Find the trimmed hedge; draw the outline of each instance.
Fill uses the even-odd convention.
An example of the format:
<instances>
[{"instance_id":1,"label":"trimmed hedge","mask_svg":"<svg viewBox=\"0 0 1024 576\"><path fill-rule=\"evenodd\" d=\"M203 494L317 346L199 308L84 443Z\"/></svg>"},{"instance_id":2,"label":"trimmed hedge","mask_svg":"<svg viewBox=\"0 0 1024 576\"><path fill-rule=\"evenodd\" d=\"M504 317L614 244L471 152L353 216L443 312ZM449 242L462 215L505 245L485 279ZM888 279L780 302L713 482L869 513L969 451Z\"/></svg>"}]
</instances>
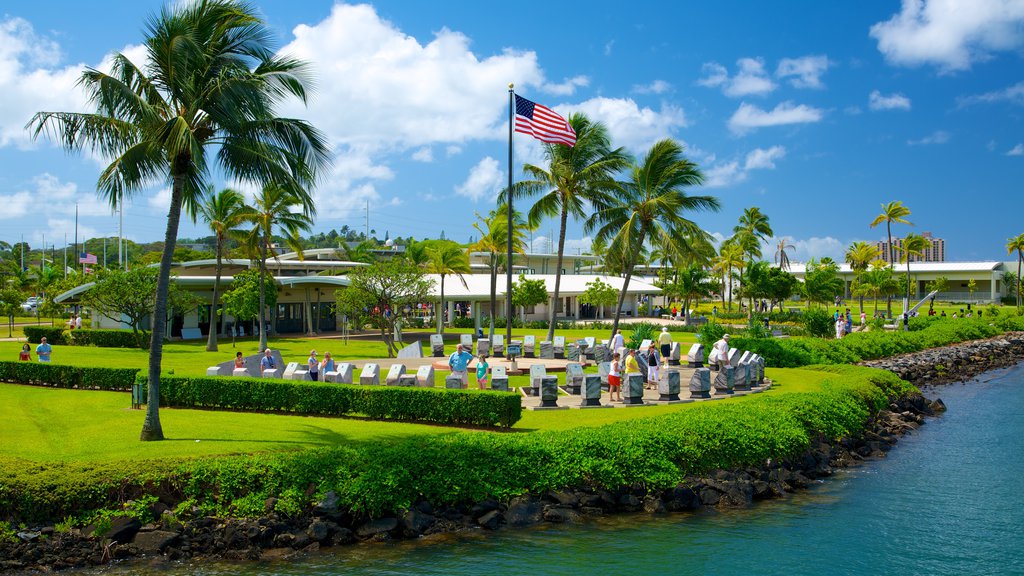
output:
<instances>
[{"instance_id":1,"label":"trimmed hedge","mask_svg":"<svg viewBox=\"0 0 1024 576\"><path fill-rule=\"evenodd\" d=\"M914 392L914 388L887 371L847 366L818 367L833 374L817 392L754 396L737 403L708 402L674 413L593 427L522 434L466 433L410 437L371 443L353 443L329 448L209 458L105 463L33 463L0 457L0 517L21 521L79 516L102 507L112 508L154 492L186 514L213 515L257 516L265 513L265 499L278 498L277 512L294 515L329 490L336 492L341 505L372 518L403 511L424 499L440 507L583 486L612 490L637 483L654 488L669 488L693 474L704 474L716 469L762 465L767 460L798 456L820 437L839 438L862 432L869 416L898 396ZM404 390L444 397L489 395L455 390ZM320 385L324 388L351 389L355 386ZM403 391L381 387L372 392Z\"/></svg>"},{"instance_id":2,"label":"trimmed hedge","mask_svg":"<svg viewBox=\"0 0 1024 576\"><path fill-rule=\"evenodd\" d=\"M50 345L62 345L67 344L65 337L65 332L62 327L44 326L25 326L23 330L28 342L36 344L41 343L41 338L46 337Z\"/></svg>"},{"instance_id":3,"label":"trimmed hedge","mask_svg":"<svg viewBox=\"0 0 1024 576\"><path fill-rule=\"evenodd\" d=\"M136 368L107 368L18 361L0 361L0 381L23 384L49 386L61 388L86 388L121 391L130 390L138 372Z\"/></svg>"},{"instance_id":4,"label":"trimmed hedge","mask_svg":"<svg viewBox=\"0 0 1024 576\"><path fill-rule=\"evenodd\" d=\"M134 331L130 330L86 329L77 329L69 332L71 345L82 346L93 345L99 347L132 348L139 348L139 342ZM147 348L150 340L150 332L141 330L140 335Z\"/></svg>"},{"instance_id":5,"label":"trimmed hedge","mask_svg":"<svg viewBox=\"0 0 1024 576\"><path fill-rule=\"evenodd\" d=\"M383 386L365 386L295 381L269 378L164 376L160 380L160 405L189 408L197 407L224 408L233 410L287 412L335 416L349 414L362 414L375 419L432 422L442 424L512 427L521 417L522 409L520 395L502 392ZM146 375L140 374L136 381L146 383Z\"/></svg>"}]
</instances>

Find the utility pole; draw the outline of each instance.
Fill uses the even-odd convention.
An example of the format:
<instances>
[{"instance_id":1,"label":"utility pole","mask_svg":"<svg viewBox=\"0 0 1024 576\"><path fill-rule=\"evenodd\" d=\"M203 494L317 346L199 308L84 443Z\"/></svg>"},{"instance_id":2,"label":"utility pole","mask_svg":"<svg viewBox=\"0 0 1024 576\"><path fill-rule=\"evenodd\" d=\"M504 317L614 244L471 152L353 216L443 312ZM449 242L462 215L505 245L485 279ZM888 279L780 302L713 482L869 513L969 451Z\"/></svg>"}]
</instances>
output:
<instances>
[{"instance_id":1,"label":"utility pole","mask_svg":"<svg viewBox=\"0 0 1024 576\"><path fill-rule=\"evenodd\" d=\"M123 237L122 233L123 225L123 197L119 201L119 213L118 236L118 264L119 268L126 269L126 258L122 255L123 247Z\"/></svg>"},{"instance_id":2,"label":"utility pole","mask_svg":"<svg viewBox=\"0 0 1024 576\"><path fill-rule=\"evenodd\" d=\"M365 240L369 241L369 203L367 199L366 203L365 220Z\"/></svg>"},{"instance_id":3,"label":"utility pole","mask_svg":"<svg viewBox=\"0 0 1024 576\"><path fill-rule=\"evenodd\" d=\"M45 234L42 234L42 247L40 251L40 271L44 270L45 252Z\"/></svg>"},{"instance_id":4,"label":"utility pole","mask_svg":"<svg viewBox=\"0 0 1024 576\"><path fill-rule=\"evenodd\" d=\"M25 252L24 233L21 236L21 269L23 272L26 271L25 264Z\"/></svg>"},{"instance_id":5,"label":"utility pole","mask_svg":"<svg viewBox=\"0 0 1024 576\"><path fill-rule=\"evenodd\" d=\"M80 254L78 248L78 221L79 211L78 204L76 201L75 231L75 237L74 235L75 244L75 255Z\"/></svg>"}]
</instances>

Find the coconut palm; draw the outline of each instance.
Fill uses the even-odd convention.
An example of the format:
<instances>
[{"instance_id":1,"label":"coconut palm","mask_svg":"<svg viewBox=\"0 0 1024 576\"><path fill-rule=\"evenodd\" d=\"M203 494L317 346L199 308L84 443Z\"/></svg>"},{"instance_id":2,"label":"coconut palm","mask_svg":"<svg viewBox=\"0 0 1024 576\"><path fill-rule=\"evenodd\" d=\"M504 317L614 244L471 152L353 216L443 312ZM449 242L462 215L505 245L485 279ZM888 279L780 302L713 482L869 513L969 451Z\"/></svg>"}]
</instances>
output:
<instances>
[{"instance_id":1,"label":"coconut palm","mask_svg":"<svg viewBox=\"0 0 1024 576\"><path fill-rule=\"evenodd\" d=\"M555 327L556 305L558 301L568 218L583 220L591 214L590 205L601 202L615 186L613 175L629 165L629 157L623 148L612 149L607 127L603 123L591 121L585 114L575 113L567 120L576 133L577 139L573 147L557 144L545 144L546 168L526 163L522 168L529 178L513 185L511 190L513 200L541 194L528 212L528 223L535 228L545 218L559 218L559 230L554 291L551 296L549 315L549 328L546 340L553 340ZM507 203L506 192L501 193L498 203Z\"/></svg>"},{"instance_id":2,"label":"coconut palm","mask_svg":"<svg viewBox=\"0 0 1024 576\"><path fill-rule=\"evenodd\" d=\"M1016 251L1018 256L1018 266L1016 286L1016 305L1019 309L1022 304L1021 281L1021 268L1024 261L1024 233L1009 239L1006 246L1009 255Z\"/></svg>"},{"instance_id":3,"label":"coconut palm","mask_svg":"<svg viewBox=\"0 0 1024 576\"><path fill-rule=\"evenodd\" d=\"M795 246L788 244L786 238L783 238L778 241L775 254L775 261L781 270L789 270L791 266L791 262L786 250L795 250Z\"/></svg>"},{"instance_id":4,"label":"coconut palm","mask_svg":"<svg viewBox=\"0 0 1024 576\"><path fill-rule=\"evenodd\" d=\"M893 268L895 261L895 247L893 246L891 228L892 222L913 225L913 224L904 218L912 213L909 208L905 207L901 201L894 201L882 205L882 212L869 224L872 228L884 222L887 228L887 238L888 252L885 256L891 268Z\"/></svg>"},{"instance_id":5,"label":"coconut palm","mask_svg":"<svg viewBox=\"0 0 1024 576\"><path fill-rule=\"evenodd\" d=\"M445 297L444 292L445 276L454 274L466 288L467 284L463 275L471 273L468 257L465 252L457 245L453 243L447 243L428 249L429 258L427 265L427 272L440 275L440 301L436 312L438 333L443 333L444 327Z\"/></svg>"},{"instance_id":6,"label":"coconut palm","mask_svg":"<svg viewBox=\"0 0 1024 576\"><path fill-rule=\"evenodd\" d=\"M78 81L97 110L93 113L38 112L28 124L35 138L45 131L68 151L86 150L112 161L101 173L96 189L112 206L157 184L169 183L171 196L157 288L149 366L149 399L141 440L163 439L159 416L159 379L166 320L169 277L182 206L197 202L214 169L227 176L254 183L273 182L303 190L328 163L328 148L322 134L305 122L275 117L274 107L288 97L306 98L306 65L299 60L277 56L268 44L273 36L251 6L232 0L199 0L170 4L146 24L146 64L141 68L121 53L113 56L110 74L88 68Z\"/></svg>"},{"instance_id":7,"label":"coconut palm","mask_svg":"<svg viewBox=\"0 0 1024 576\"><path fill-rule=\"evenodd\" d=\"M879 257L879 250L875 245L862 241L858 241L851 244L848 248L845 254L845 259L855 274L857 283L861 283L861 277L868 268L871 262ZM865 294L863 290L859 292L859 304L860 312L863 312L864 306L863 299Z\"/></svg>"},{"instance_id":8,"label":"coconut palm","mask_svg":"<svg viewBox=\"0 0 1024 576\"><path fill-rule=\"evenodd\" d=\"M696 223L684 217L684 213L702 210L719 210L719 201L713 196L688 196L683 189L702 184L703 176L697 166L683 155L683 146L671 139L664 139L654 144L639 164L633 166L628 180L619 183L620 190L614 195L596 204L597 210L586 223L585 229L589 232L596 230L596 239L609 242L609 248L625 254L625 276L614 318L611 333L615 335L622 312L622 306L633 270L639 257L640 249L648 239L653 243L668 244L668 238L674 238L677 244L684 243L686 238L704 234ZM677 250L692 251L678 245Z\"/></svg>"},{"instance_id":9,"label":"coconut palm","mask_svg":"<svg viewBox=\"0 0 1024 576\"><path fill-rule=\"evenodd\" d=\"M762 254L760 245L774 234L770 226L768 217L757 207L746 208L738 223L733 230L733 240L743 248L744 253L748 255L748 265L756 258L760 258Z\"/></svg>"},{"instance_id":10,"label":"coconut palm","mask_svg":"<svg viewBox=\"0 0 1024 576\"><path fill-rule=\"evenodd\" d=\"M725 306L725 300L724 291L726 287L729 293L728 304L727 310L731 311L733 291L734 270L738 271L741 275L746 265L742 246L730 241L722 242L716 262L716 268L723 278L723 306Z\"/></svg>"},{"instance_id":11,"label":"coconut palm","mask_svg":"<svg viewBox=\"0 0 1024 576\"><path fill-rule=\"evenodd\" d=\"M216 323L216 318L219 301L219 291L222 272L222 261L226 248L227 238L239 238L241 234L239 227L250 215L251 211L245 204L245 200L241 193L229 188L224 189L216 193L212 186L208 186L201 201L189 206L193 223L199 216L207 223L215 237L216 270L209 316L209 331L206 351L218 351Z\"/></svg>"},{"instance_id":12,"label":"coconut palm","mask_svg":"<svg viewBox=\"0 0 1024 576\"><path fill-rule=\"evenodd\" d=\"M287 246L296 252L299 258L303 258L300 233L309 231L312 226L312 217L315 213L315 208L309 195L298 193L292 189L273 184L266 184L257 194L248 210L247 221L252 224L246 240L251 256L258 261L260 277L259 282L259 353L267 349L267 330L265 282L266 282L267 260L273 248L274 232L280 232Z\"/></svg>"},{"instance_id":13,"label":"coconut palm","mask_svg":"<svg viewBox=\"0 0 1024 576\"><path fill-rule=\"evenodd\" d=\"M930 242L928 239L916 234L909 234L904 238L900 249L901 253L901 260L906 262L906 298L907 302L905 309L909 308L910 290L910 261L913 256L922 257L925 250L931 246Z\"/></svg>"},{"instance_id":14,"label":"coconut palm","mask_svg":"<svg viewBox=\"0 0 1024 576\"><path fill-rule=\"evenodd\" d=\"M489 338L494 338L495 318L497 314L497 278L500 269L507 269L508 225L508 204L501 204L495 211L490 211L486 218L477 213L478 221L472 225L481 235L480 239L467 248L469 252L485 252L488 256L487 264L490 274L490 293ZM528 226L517 211L513 213L513 232L512 237L513 253L523 254L525 250L525 235Z\"/></svg>"}]
</instances>

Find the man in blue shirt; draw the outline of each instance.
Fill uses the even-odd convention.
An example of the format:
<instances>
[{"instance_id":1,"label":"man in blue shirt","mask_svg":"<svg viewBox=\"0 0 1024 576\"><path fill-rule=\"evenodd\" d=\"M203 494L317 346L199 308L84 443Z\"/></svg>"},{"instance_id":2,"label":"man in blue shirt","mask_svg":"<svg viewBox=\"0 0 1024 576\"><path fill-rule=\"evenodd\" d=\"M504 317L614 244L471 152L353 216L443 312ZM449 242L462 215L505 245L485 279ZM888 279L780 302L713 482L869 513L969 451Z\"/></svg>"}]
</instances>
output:
<instances>
[{"instance_id":1,"label":"man in blue shirt","mask_svg":"<svg viewBox=\"0 0 1024 576\"><path fill-rule=\"evenodd\" d=\"M265 356L260 360L261 373L264 371L276 369L276 364L274 358L273 358L271 349L265 349Z\"/></svg>"},{"instance_id":2,"label":"man in blue shirt","mask_svg":"<svg viewBox=\"0 0 1024 576\"><path fill-rule=\"evenodd\" d=\"M467 371L468 363L472 360L473 356L469 352L465 351L464 346L460 343L457 347L456 351L449 356L449 366L453 375L460 377L463 389L468 387L468 375Z\"/></svg>"},{"instance_id":3,"label":"man in blue shirt","mask_svg":"<svg viewBox=\"0 0 1024 576\"><path fill-rule=\"evenodd\" d=\"M42 336L41 342L36 348L36 352L38 357L38 361L44 363L49 363L52 350L52 346L47 343L47 338Z\"/></svg>"}]
</instances>

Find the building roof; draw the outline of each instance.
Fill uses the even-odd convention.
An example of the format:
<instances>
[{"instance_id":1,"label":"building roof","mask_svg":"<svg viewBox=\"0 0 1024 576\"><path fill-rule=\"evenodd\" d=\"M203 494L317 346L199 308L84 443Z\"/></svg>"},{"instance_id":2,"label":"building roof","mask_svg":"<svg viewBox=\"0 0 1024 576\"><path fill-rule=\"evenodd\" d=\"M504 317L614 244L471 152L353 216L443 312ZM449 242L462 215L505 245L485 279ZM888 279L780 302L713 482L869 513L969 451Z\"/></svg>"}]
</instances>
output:
<instances>
[{"instance_id":1,"label":"building roof","mask_svg":"<svg viewBox=\"0 0 1024 576\"><path fill-rule=\"evenodd\" d=\"M462 276L466 282L465 287L457 276L449 275L445 276L445 299L478 300L490 299L490 276L486 274L467 274ZM577 296L586 291L586 284L598 278L616 290L621 291L625 278L614 276L590 275L571 275L563 274L560 281L559 296ZM661 294L661 289L649 283L634 277L629 283L627 294ZM549 293L554 292L555 274L525 274L525 278L543 280ZM505 274L499 274L496 291L498 297L503 297L506 291ZM435 284L432 295L440 296L440 275L430 274L425 276L433 280ZM518 274L513 280L518 281Z\"/></svg>"},{"instance_id":2,"label":"building roof","mask_svg":"<svg viewBox=\"0 0 1024 576\"><path fill-rule=\"evenodd\" d=\"M273 279L283 287L291 287L317 285L335 287L344 287L350 285L349 279L343 276L317 276L277 277ZM176 285L183 286L205 288L214 286L215 276L172 276L172 280ZM95 286L95 282L90 282L74 288L55 297L53 302L60 303L67 301L77 301L82 294ZM232 284L234 278L230 275L221 275L221 287Z\"/></svg>"},{"instance_id":3,"label":"building roof","mask_svg":"<svg viewBox=\"0 0 1024 576\"><path fill-rule=\"evenodd\" d=\"M998 261L976 261L972 262L910 262L910 273L944 273L967 272L992 272L1004 264ZM792 263L787 271L800 276L806 272L806 263ZM843 263L839 265L839 273L853 273L852 269L849 264ZM901 270L906 271L906 263L896 264Z\"/></svg>"}]
</instances>

